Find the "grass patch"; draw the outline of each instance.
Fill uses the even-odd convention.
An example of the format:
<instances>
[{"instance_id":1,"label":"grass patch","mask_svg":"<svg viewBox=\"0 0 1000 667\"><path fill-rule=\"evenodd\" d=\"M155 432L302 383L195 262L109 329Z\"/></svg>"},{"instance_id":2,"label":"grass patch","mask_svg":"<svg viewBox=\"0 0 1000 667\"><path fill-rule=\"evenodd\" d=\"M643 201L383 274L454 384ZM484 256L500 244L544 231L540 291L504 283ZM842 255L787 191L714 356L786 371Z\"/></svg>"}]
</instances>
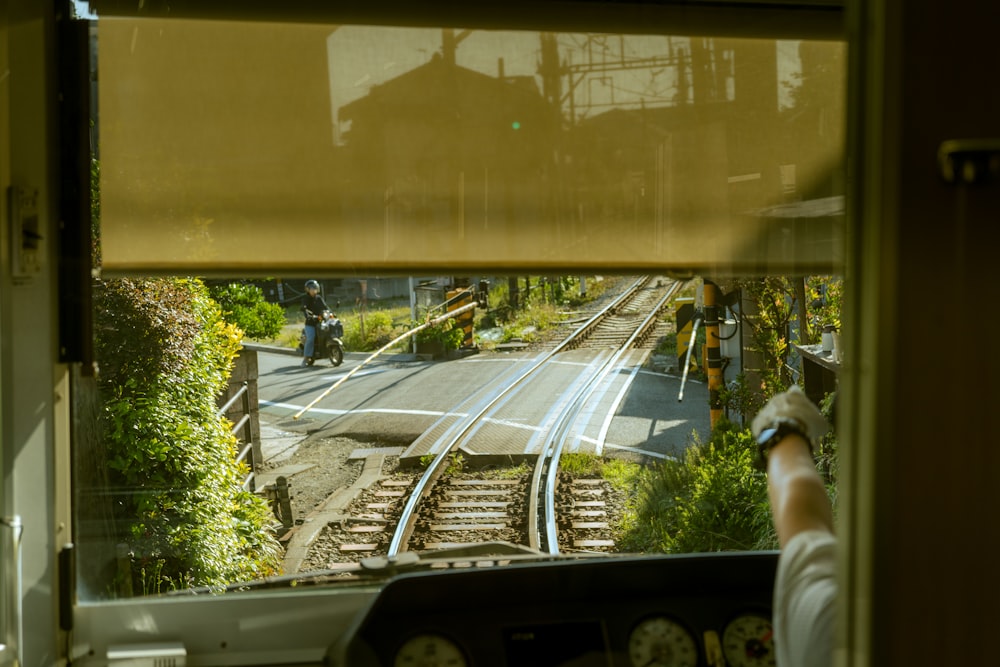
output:
<instances>
[{"instance_id":1,"label":"grass patch","mask_svg":"<svg viewBox=\"0 0 1000 667\"><path fill-rule=\"evenodd\" d=\"M596 475L602 472L603 464L602 460L595 455L583 453L567 453L561 455L559 459L559 466L562 471L576 475Z\"/></svg>"},{"instance_id":2,"label":"grass patch","mask_svg":"<svg viewBox=\"0 0 1000 667\"><path fill-rule=\"evenodd\" d=\"M632 493L636 487L639 478L644 470L643 466L636 463L620 459L610 459L604 462L601 471L602 477L610 482L613 488L617 490Z\"/></svg>"},{"instance_id":3,"label":"grass patch","mask_svg":"<svg viewBox=\"0 0 1000 667\"><path fill-rule=\"evenodd\" d=\"M489 478L496 479L516 479L524 476L528 474L532 471L532 467L526 461L519 464L494 468L483 471L488 473Z\"/></svg>"}]
</instances>

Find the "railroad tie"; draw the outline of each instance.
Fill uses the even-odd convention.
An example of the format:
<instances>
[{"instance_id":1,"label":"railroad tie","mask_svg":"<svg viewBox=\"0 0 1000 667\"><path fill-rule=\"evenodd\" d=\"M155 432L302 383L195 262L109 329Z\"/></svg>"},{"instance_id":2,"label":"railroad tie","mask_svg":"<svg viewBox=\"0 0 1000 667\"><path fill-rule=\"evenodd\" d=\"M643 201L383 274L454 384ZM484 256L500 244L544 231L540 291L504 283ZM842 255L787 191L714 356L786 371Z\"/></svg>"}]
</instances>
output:
<instances>
[{"instance_id":1,"label":"railroad tie","mask_svg":"<svg viewBox=\"0 0 1000 667\"><path fill-rule=\"evenodd\" d=\"M582 521L578 522L572 522L572 527L575 529L605 529L609 528L608 522L598 521Z\"/></svg>"},{"instance_id":2,"label":"railroad tie","mask_svg":"<svg viewBox=\"0 0 1000 667\"><path fill-rule=\"evenodd\" d=\"M521 481L514 479L496 479L492 480L486 479L460 479L458 480L450 480L449 484L453 486L513 486L518 485Z\"/></svg>"},{"instance_id":3,"label":"railroad tie","mask_svg":"<svg viewBox=\"0 0 1000 667\"><path fill-rule=\"evenodd\" d=\"M352 526L347 529L347 532L352 533L366 533L385 532L385 525L363 525L359 526Z\"/></svg>"},{"instance_id":4,"label":"railroad tie","mask_svg":"<svg viewBox=\"0 0 1000 667\"><path fill-rule=\"evenodd\" d=\"M614 540L590 539L578 539L573 541L573 546L581 548L606 547L614 547L615 545Z\"/></svg>"},{"instance_id":5,"label":"railroad tie","mask_svg":"<svg viewBox=\"0 0 1000 667\"><path fill-rule=\"evenodd\" d=\"M463 497L486 496L511 495L509 489L482 489L460 490L449 490L451 489L445 491L445 495L449 497Z\"/></svg>"},{"instance_id":6,"label":"railroad tie","mask_svg":"<svg viewBox=\"0 0 1000 667\"><path fill-rule=\"evenodd\" d=\"M431 524L429 527L430 530L435 532L456 531L501 530L507 528L507 523L492 523L490 524Z\"/></svg>"},{"instance_id":7,"label":"railroad tie","mask_svg":"<svg viewBox=\"0 0 1000 667\"><path fill-rule=\"evenodd\" d=\"M507 512L488 512L435 512L434 517L439 520L464 519L495 519L508 517Z\"/></svg>"},{"instance_id":8,"label":"railroad tie","mask_svg":"<svg viewBox=\"0 0 1000 667\"><path fill-rule=\"evenodd\" d=\"M468 543L462 542L427 542L422 546L427 550L438 550L450 548L468 546Z\"/></svg>"}]
</instances>

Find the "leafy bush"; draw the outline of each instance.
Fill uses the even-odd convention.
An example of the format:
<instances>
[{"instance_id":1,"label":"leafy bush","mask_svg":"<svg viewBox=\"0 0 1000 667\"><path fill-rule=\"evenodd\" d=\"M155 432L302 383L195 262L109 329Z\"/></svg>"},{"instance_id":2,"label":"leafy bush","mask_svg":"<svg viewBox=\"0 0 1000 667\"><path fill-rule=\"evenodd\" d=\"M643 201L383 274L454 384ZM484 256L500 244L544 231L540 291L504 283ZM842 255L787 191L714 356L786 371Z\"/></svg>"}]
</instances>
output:
<instances>
[{"instance_id":1,"label":"leafy bush","mask_svg":"<svg viewBox=\"0 0 1000 667\"><path fill-rule=\"evenodd\" d=\"M117 280L102 283L95 292L97 357L102 365L98 385L104 400L101 426L112 493L117 493L114 505L120 540L132 545L135 561L132 583L119 582L127 590L157 590L188 585L219 585L273 574L278 570L280 547L266 529L272 518L265 502L241 488L246 466L235 462L237 443L229 422L217 416L216 400L225 385L242 340L239 329L223 321L220 310L200 281L185 279Z\"/></svg>"},{"instance_id":2,"label":"leafy bush","mask_svg":"<svg viewBox=\"0 0 1000 667\"><path fill-rule=\"evenodd\" d=\"M794 289L789 279L778 275L737 281L742 290L745 299L753 303L753 314L745 314L742 319L743 325L749 330L751 342L748 346L760 354L760 368L748 374L747 380L751 390L760 394L761 405L775 395L787 389L791 383L787 362L790 349L790 323L794 313L795 300ZM748 382L753 376L753 383Z\"/></svg>"},{"instance_id":3,"label":"leafy bush","mask_svg":"<svg viewBox=\"0 0 1000 667\"><path fill-rule=\"evenodd\" d=\"M390 311L373 310L366 313L364 317L364 331L362 336L360 316L353 316L342 320L345 329L343 341L347 349L359 351L374 351L383 347L403 332L402 328L395 325Z\"/></svg>"},{"instance_id":4,"label":"leafy bush","mask_svg":"<svg viewBox=\"0 0 1000 667\"><path fill-rule=\"evenodd\" d=\"M667 460L641 476L634 524L621 541L627 550L678 553L778 548L771 521L765 476L756 468L757 452L751 433L727 422L719 423L708 443L697 442L688 448L683 461Z\"/></svg>"},{"instance_id":5,"label":"leafy bush","mask_svg":"<svg viewBox=\"0 0 1000 667\"><path fill-rule=\"evenodd\" d=\"M240 328L246 337L253 339L273 339L279 335L286 323L285 311L280 305L267 302L261 289L255 285L243 283L229 283L231 284L211 288L210 295L220 305L224 319Z\"/></svg>"},{"instance_id":6,"label":"leafy bush","mask_svg":"<svg viewBox=\"0 0 1000 667\"><path fill-rule=\"evenodd\" d=\"M424 343L437 341L441 343L445 351L459 349L464 341L464 331L457 324L455 318L450 318L442 322L425 328L416 333L415 336L418 343Z\"/></svg>"},{"instance_id":7,"label":"leafy bush","mask_svg":"<svg viewBox=\"0 0 1000 667\"><path fill-rule=\"evenodd\" d=\"M809 342L814 344L820 342L822 329L824 325L833 325L838 331L841 327L841 315L843 307L843 280L836 276L810 276L806 282L806 288L807 310L810 316L810 323Z\"/></svg>"}]
</instances>

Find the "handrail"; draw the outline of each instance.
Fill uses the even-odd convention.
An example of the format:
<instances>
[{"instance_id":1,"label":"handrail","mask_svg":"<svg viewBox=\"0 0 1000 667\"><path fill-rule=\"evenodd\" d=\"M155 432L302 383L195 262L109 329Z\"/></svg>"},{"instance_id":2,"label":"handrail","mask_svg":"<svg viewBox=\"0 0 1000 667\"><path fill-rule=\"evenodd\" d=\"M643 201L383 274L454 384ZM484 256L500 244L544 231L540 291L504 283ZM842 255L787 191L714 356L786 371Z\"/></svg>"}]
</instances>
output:
<instances>
[{"instance_id":1,"label":"handrail","mask_svg":"<svg viewBox=\"0 0 1000 667\"><path fill-rule=\"evenodd\" d=\"M246 459L250 472L244 479L242 483L242 488L254 491L255 471L256 466L253 455L253 439L250 424L251 418L249 396L249 381L243 381L238 391L221 407L217 411L217 417L223 417L236 402L242 398L243 402L243 415L238 422L233 425L229 432L235 433L241 430L245 431L243 440L246 444L234 461L239 462Z\"/></svg>"},{"instance_id":2,"label":"handrail","mask_svg":"<svg viewBox=\"0 0 1000 667\"><path fill-rule=\"evenodd\" d=\"M23 630L22 625L22 580L21 539L23 528L19 515L10 517L0 517L0 574L0 665L23 666L22 653Z\"/></svg>"},{"instance_id":3,"label":"handrail","mask_svg":"<svg viewBox=\"0 0 1000 667\"><path fill-rule=\"evenodd\" d=\"M229 409L243 394L243 393L248 391L248 382L244 381L237 393L232 396L229 401L217 410L217 416L220 417L226 414Z\"/></svg>"}]
</instances>

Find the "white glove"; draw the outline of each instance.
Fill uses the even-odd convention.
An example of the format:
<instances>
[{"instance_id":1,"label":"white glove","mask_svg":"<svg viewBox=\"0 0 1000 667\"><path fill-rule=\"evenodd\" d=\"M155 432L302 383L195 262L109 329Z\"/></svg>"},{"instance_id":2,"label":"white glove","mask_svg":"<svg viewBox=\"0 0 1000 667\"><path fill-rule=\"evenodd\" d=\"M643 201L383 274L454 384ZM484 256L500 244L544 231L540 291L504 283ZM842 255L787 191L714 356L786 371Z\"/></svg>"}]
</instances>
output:
<instances>
[{"instance_id":1,"label":"white glove","mask_svg":"<svg viewBox=\"0 0 1000 667\"><path fill-rule=\"evenodd\" d=\"M756 440L762 431L776 421L783 420L794 420L800 424L811 442L816 443L829 429L829 425L818 409L804 393L798 385L793 385L790 389L771 398L753 420L750 428Z\"/></svg>"}]
</instances>

